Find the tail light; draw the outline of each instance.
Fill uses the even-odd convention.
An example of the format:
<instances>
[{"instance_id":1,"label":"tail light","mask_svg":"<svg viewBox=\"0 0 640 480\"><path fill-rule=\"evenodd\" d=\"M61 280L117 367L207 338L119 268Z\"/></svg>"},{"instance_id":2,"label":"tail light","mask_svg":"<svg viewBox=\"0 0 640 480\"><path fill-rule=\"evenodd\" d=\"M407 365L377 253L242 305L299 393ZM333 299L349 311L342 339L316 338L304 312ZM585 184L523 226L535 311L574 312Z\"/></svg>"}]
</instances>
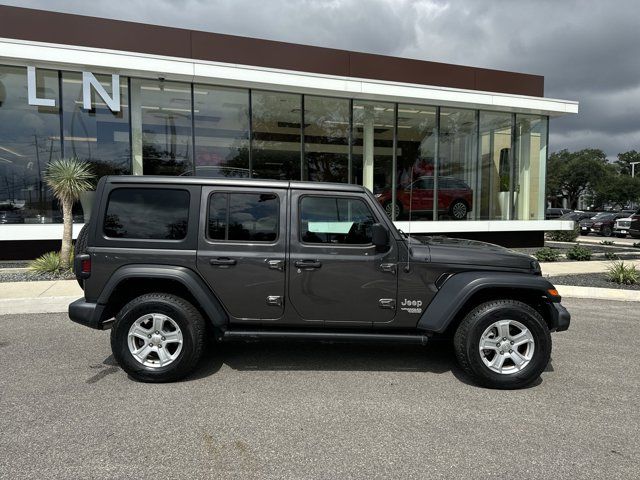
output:
<instances>
[{"instance_id":1,"label":"tail light","mask_svg":"<svg viewBox=\"0 0 640 480\"><path fill-rule=\"evenodd\" d=\"M91 256L88 254L81 254L76 256L74 261L75 263L75 271L80 278L85 279L89 277L91 273L92 264L91 260Z\"/></svg>"}]
</instances>

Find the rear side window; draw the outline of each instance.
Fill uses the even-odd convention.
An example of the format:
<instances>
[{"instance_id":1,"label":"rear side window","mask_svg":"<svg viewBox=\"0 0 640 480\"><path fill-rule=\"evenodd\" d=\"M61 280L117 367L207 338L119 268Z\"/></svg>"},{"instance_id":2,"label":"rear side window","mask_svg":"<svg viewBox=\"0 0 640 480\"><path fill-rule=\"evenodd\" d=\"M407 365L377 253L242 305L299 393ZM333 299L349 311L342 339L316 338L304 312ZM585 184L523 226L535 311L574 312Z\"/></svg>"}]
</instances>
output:
<instances>
[{"instance_id":1,"label":"rear side window","mask_svg":"<svg viewBox=\"0 0 640 480\"><path fill-rule=\"evenodd\" d=\"M180 240L185 238L187 234L190 194L187 190L167 189L118 188L112 191L109 197L103 229L105 236L113 238L163 240Z\"/></svg>"},{"instance_id":2,"label":"rear side window","mask_svg":"<svg viewBox=\"0 0 640 480\"><path fill-rule=\"evenodd\" d=\"M300 204L300 228L302 241L307 243L324 244L353 244L365 245L371 243L371 227L375 222L373 215L365 203L360 199L354 199L334 197L322 197L304 196Z\"/></svg>"},{"instance_id":3,"label":"rear side window","mask_svg":"<svg viewBox=\"0 0 640 480\"><path fill-rule=\"evenodd\" d=\"M208 239L224 241L272 242L278 238L279 219L279 200L277 195L272 193L213 193L209 201L208 226Z\"/></svg>"}]
</instances>

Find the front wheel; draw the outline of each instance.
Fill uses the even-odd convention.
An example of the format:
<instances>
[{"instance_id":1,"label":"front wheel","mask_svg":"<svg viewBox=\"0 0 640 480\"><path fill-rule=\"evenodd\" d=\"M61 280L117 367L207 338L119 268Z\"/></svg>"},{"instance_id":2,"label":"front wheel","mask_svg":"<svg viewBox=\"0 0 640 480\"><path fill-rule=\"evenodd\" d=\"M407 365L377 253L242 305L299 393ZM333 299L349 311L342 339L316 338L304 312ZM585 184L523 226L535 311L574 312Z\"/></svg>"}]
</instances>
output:
<instances>
[{"instance_id":1,"label":"front wheel","mask_svg":"<svg viewBox=\"0 0 640 480\"><path fill-rule=\"evenodd\" d=\"M204 320L198 310L187 301L177 296L163 293L149 293L134 299L124 306L117 315L111 334L111 345L114 356L120 365L131 377L144 382L163 382L174 381L186 376L194 369L202 354L205 328Z\"/></svg>"},{"instance_id":2,"label":"front wheel","mask_svg":"<svg viewBox=\"0 0 640 480\"><path fill-rule=\"evenodd\" d=\"M495 300L480 305L474 309L463 319L454 336L454 346L457 359L462 368L480 385L491 388L514 389L526 386L537 380L548 364L552 346L550 333L544 321L538 312L524 303L514 300Z\"/></svg>"},{"instance_id":3,"label":"front wheel","mask_svg":"<svg viewBox=\"0 0 640 480\"><path fill-rule=\"evenodd\" d=\"M395 210L391 201L387 201L383 206L388 217L393 220L398 220L402 213L402 204L398 201L395 202Z\"/></svg>"},{"instance_id":4,"label":"front wheel","mask_svg":"<svg viewBox=\"0 0 640 480\"><path fill-rule=\"evenodd\" d=\"M601 235L605 237L611 237L613 232L611 227L605 226L601 231Z\"/></svg>"}]
</instances>

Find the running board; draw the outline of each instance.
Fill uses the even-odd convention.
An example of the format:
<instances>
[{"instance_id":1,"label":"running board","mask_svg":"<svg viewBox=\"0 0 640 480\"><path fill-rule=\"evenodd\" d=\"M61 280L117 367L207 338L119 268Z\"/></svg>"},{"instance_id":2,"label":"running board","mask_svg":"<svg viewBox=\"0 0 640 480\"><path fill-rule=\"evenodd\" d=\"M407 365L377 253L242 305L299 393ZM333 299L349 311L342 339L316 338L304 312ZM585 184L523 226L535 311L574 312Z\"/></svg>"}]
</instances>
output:
<instances>
[{"instance_id":1,"label":"running board","mask_svg":"<svg viewBox=\"0 0 640 480\"><path fill-rule=\"evenodd\" d=\"M228 330L223 332L220 340L224 341L239 340L251 341L252 340L296 340L355 343L356 342L379 343L410 344L425 345L429 339L426 335L414 334L396 334L374 333L340 332L316 332L293 331L237 330Z\"/></svg>"}]
</instances>

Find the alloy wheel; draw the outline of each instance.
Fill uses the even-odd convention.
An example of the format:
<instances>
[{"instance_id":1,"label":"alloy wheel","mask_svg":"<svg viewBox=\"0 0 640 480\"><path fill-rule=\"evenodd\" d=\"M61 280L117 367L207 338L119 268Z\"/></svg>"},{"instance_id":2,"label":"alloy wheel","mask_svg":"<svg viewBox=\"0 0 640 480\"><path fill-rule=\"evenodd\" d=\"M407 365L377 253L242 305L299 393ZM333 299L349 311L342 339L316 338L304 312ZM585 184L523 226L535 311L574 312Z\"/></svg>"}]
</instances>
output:
<instances>
[{"instance_id":1,"label":"alloy wheel","mask_svg":"<svg viewBox=\"0 0 640 480\"><path fill-rule=\"evenodd\" d=\"M509 374L516 373L526 368L533 358L535 347L535 341L531 332L521 323L514 320L499 320L490 325L480 337L479 346L480 355L483 362L490 370L499 374Z\"/></svg>"},{"instance_id":2,"label":"alloy wheel","mask_svg":"<svg viewBox=\"0 0 640 480\"><path fill-rule=\"evenodd\" d=\"M454 218L458 219L462 219L466 217L467 213L467 209L466 205L462 202L461 203L460 201L455 203L452 207L452 213Z\"/></svg>"},{"instance_id":3,"label":"alloy wheel","mask_svg":"<svg viewBox=\"0 0 640 480\"><path fill-rule=\"evenodd\" d=\"M131 326L128 333L128 346L131 354L140 364L153 368L160 368L169 365L179 356L183 346L183 335L178 325L172 318L160 313L151 313L138 318Z\"/></svg>"}]
</instances>

